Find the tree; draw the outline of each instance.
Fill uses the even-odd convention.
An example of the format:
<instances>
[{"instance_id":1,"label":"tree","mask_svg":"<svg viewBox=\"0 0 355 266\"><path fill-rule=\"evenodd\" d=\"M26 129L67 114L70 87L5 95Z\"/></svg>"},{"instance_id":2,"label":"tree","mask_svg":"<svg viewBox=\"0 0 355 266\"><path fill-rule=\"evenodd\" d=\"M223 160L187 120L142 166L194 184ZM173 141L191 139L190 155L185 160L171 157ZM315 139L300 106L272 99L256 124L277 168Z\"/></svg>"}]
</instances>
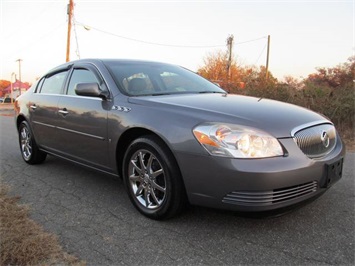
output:
<instances>
[{"instance_id":1,"label":"tree","mask_svg":"<svg viewBox=\"0 0 355 266\"><path fill-rule=\"evenodd\" d=\"M353 83L353 81L355 74L355 56L353 56L348 59L348 62L344 63L332 68L323 68L325 67L316 68L317 72L309 75L305 81L307 83L311 83L322 86L327 86L332 88L343 87Z\"/></svg>"},{"instance_id":2,"label":"tree","mask_svg":"<svg viewBox=\"0 0 355 266\"><path fill-rule=\"evenodd\" d=\"M11 82L6 80L0 80L0 97L3 97L5 93L4 90L5 89L10 86Z\"/></svg>"},{"instance_id":3,"label":"tree","mask_svg":"<svg viewBox=\"0 0 355 266\"><path fill-rule=\"evenodd\" d=\"M9 85L10 87L11 82L6 80L0 80L0 89L4 89L8 87Z\"/></svg>"},{"instance_id":4,"label":"tree","mask_svg":"<svg viewBox=\"0 0 355 266\"><path fill-rule=\"evenodd\" d=\"M207 55L204 59L204 65L198 69L198 73L202 76L211 81L219 84L223 88L231 92L235 89L240 88L244 88L245 82L242 77L245 76L245 69L237 65L237 61L233 58L230 67L230 77L228 74L228 54L222 50L218 50L214 52Z\"/></svg>"},{"instance_id":5,"label":"tree","mask_svg":"<svg viewBox=\"0 0 355 266\"><path fill-rule=\"evenodd\" d=\"M294 89L294 90L298 90L302 89L304 84L303 83L303 82L289 75L288 75L284 77L285 83L288 87Z\"/></svg>"},{"instance_id":6,"label":"tree","mask_svg":"<svg viewBox=\"0 0 355 266\"><path fill-rule=\"evenodd\" d=\"M230 70L230 75L229 77L227 68L228 62L228 53L219 50L207 55L204 59L204 66L200 67L198 71L199 74L209 80L217 83L224 89L231 93L246 94L251 91L253 96L256 91L269 89L273 87L277 84L277 79L269 72L269 76L266 80L266 68L263 66L258 67L254 66L243 66L237 63L237 59L232 59Z\"/></svg>"}]
</instances>

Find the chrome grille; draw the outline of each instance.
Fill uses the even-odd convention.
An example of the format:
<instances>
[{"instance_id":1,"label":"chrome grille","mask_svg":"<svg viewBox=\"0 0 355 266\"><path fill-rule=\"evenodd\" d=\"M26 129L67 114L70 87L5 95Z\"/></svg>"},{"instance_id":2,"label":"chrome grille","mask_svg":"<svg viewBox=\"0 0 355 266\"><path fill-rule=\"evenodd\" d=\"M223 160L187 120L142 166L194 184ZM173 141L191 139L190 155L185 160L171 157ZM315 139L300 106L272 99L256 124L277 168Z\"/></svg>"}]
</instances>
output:
<instances>
[{"instance_id":1,"label":"chrome grille","mask_svg":"<svg viewBox=\"0 0 355 266\"><path fill-rule=\"evenodd\" d=\"M294 199L316 192L318 185L317 181L313 181L307 183L285 188L277 189L270 191L255 191L257 192L249 191L235 191L228 194L223 198L222 202L225 203L242 205L253 206L258 206L269 205L283 202Z\"/></svg>"},{"instance_id":2,"label":"chrome grille","mask_svg":"<svg viewBox=\"0 0 355 266\"><path fill-rule=\"evenodd\" d=\"M293 134L294 139L297 144L304 154L311 158L319 158L324 156L331 152L334 148L336 144L336 130L332 124L321 124L299 130Z\"/></svg>"}]
</instances>

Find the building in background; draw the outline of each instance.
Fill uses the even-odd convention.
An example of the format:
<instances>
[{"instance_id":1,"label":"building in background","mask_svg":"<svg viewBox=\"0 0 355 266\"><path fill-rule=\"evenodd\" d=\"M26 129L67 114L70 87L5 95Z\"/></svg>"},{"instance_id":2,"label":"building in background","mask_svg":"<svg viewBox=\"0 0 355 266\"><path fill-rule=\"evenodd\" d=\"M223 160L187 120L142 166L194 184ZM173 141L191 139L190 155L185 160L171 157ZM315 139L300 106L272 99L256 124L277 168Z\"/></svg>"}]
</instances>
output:
<instances>
[{"instance_id":1,"label":"building in background","mask_svg":"<svg viewBox=\"0 0 355 266\"><path fill-rule=\"evenodd\" d=\"M16 81L3 90L3 96L5 97L9 97L15 99L21 94L25 92L30 88L30 84L27 82L20 82L20 81L16 79Z\"/></svg>"}]
</instances>

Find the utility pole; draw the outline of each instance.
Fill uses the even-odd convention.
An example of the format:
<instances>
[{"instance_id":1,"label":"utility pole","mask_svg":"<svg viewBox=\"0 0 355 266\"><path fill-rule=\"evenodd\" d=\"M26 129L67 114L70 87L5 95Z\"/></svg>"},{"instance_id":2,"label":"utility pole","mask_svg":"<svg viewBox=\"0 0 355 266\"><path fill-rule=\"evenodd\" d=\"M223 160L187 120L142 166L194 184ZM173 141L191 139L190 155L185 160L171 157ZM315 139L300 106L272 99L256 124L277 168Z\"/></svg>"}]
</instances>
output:
<instances>
[{"instance_id":1,"label":"utility pole","mask_svg":"<svg viewBox=\"0 0 355 266\"><path fill-rule=\"evenodd\" d=\"M228 77L228 81L230 81L231 73L232 54L232 50L234 37L233 35L230 35L227 39L228 56L227 71Z\"/></svg>"},{"instance_id":2,"label":"utility pole","mask_svg":"<svg viewBox=\"0 0 355 266\"><path fill-rule=\"evenodd\" d=\"M12 71L10 83L11 83L11 97L10 95L11 100L11 104L13 104L13 96L14 98L13 93L13 83L12 79L13 81L13 76L15 76L15 83L16 81L16 74L13 72Z\"/></svg>"},{"instance_id":3,"label":"utility pole","mask_svg":"<svg viewBox=\"0 0 355 266\"><path fill-rule=\"evenodd\" d=\"M20 96L21 94L21 84L22 86L21 77L21 61L24 61L22 59L18 59L15 61L19 63L19 85L20 83L19 88L20 86L19 91Z\"/></svg>"},{"instance_id":4,"label":"utility pole","mask_svg":"<svg viewBox=\"0 0 355 266\"><path fill-rule=\"evenodd\" d=\"M266 66L266 80L268 80L268 74L269 62L269 58L270 42L270 35L268 35L267 50Z\"/></svg>"},{"instance_id":5,"label":"utility pole","mask_svg":"<svg viewBox=\"0 0 355 266\"><path fill-rule=\"evenodd\" d=\"M73 0L69 0L69 3L67 7L68 20L68 24L67 41L66 58L66 62L70 61L70 42L71 34L72 18L74 6Z\"/></svg>"}]
</instances>

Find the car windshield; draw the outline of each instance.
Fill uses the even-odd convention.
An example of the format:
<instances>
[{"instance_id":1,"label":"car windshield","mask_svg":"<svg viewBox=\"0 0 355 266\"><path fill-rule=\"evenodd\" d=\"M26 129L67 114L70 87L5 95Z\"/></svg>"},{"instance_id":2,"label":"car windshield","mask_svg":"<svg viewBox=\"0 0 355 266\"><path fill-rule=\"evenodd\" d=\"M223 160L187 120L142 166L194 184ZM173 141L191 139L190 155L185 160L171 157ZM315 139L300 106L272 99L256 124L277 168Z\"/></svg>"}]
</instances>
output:
<instances>
[{"instance_id":1,"label":"car windshield","mask_svg":"<svg viewBox=\"0 0 355 266\"><path fill-rule=\"evenodd\" d=\"M177 94L190 93L226 93L225 91L213 83L190 71L181 67L165 64L157 63L135 62L106 61L105 64L111 73L116 83L123 93L132 96L155 95Z\"/></svg>"}]
</instances>

